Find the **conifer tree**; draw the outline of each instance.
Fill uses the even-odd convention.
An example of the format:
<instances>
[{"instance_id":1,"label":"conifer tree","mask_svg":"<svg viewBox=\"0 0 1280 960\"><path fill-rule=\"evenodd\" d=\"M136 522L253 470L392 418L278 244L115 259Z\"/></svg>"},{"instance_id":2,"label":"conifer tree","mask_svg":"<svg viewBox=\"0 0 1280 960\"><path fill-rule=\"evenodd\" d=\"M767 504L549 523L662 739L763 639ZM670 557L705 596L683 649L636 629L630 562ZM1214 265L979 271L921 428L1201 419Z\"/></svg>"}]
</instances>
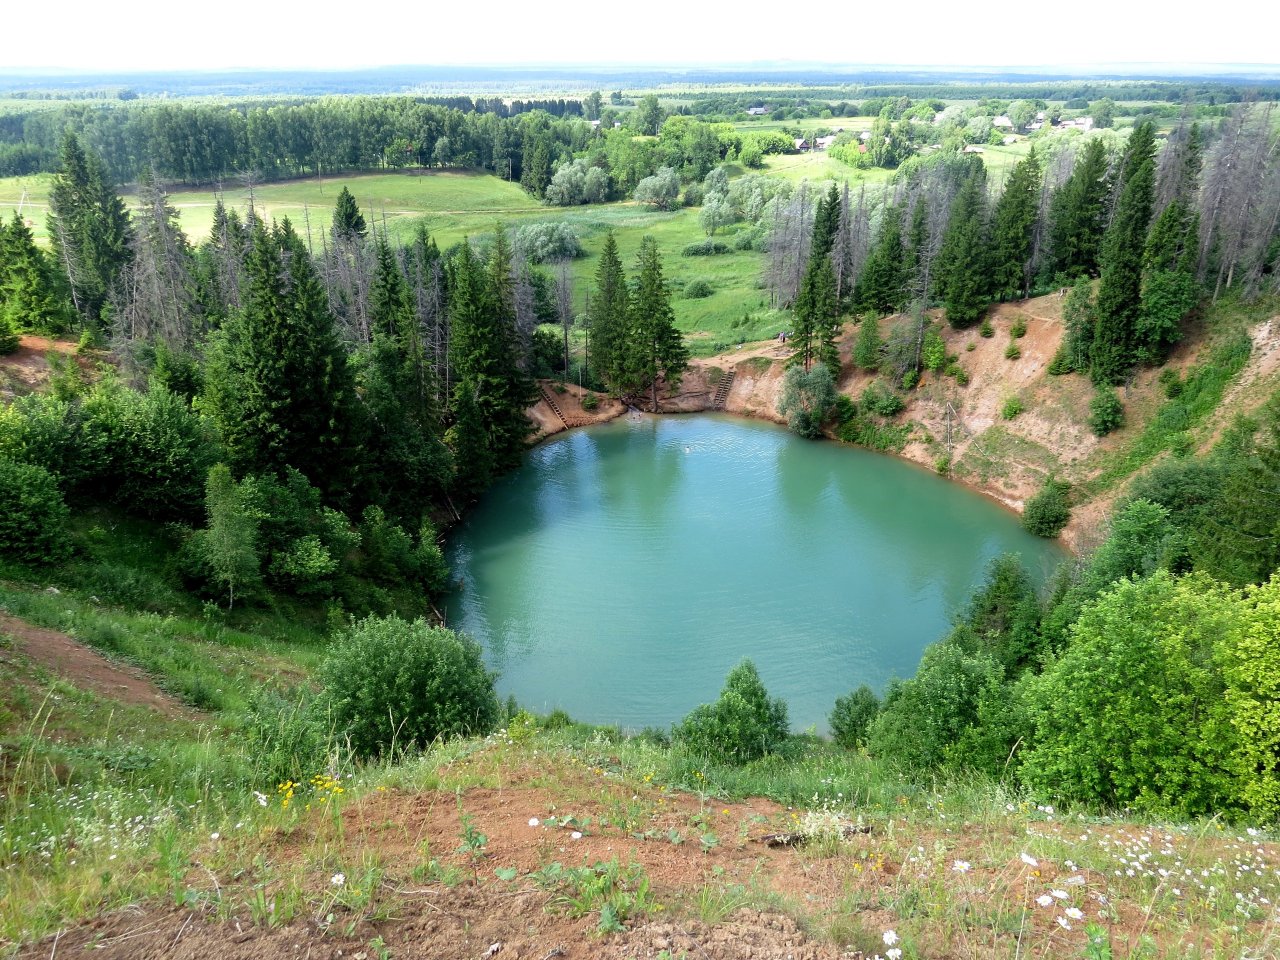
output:
<instances>
[{"instance_id":1,"label":"conifer tree","mask_svg":"<svg viewBox=\"0 0 1280 960\"><path fill-rule=\"evenodd\" d=\"M1033 147L1025 159L1014 166L1001 196L994 209L990 250L991 271L989 293L995 300L1010 300L1025 297L1029 292L1031 272L1030 267L1032 247L1040 200L1041 176L1040 161Z\"/></svg>"},{"instance_id":2,"label":"conifer tree","mask_svg":"<svg viewBox=\"0 0 1280 960\"><path fill-rule=\"evenodd\" d=\"M874 245L868 255L854 290L854 302L859 310L888 314L900 308L905 298L904 286L907 272L906 257L902 234L900 208L888 205L884 210L881 227Z\"/></svg>"},{"instance_id":3,"label":"conifer tree","mask_svg":"<svg viewBox=\"0 0 1280 960\"><path fill-rule=\"evenodd\" d=\"M1095 307L1095 324L1091 355L1091 377L1098 386L1117 383L1138 358L1137 331L1141 298L1142 266L1154 195L1154 128L1150 122L1143 122L1131 133L1121 173L1120 192L1113 219L1104 236L1100 258L1102 275Z\"/></svg>"},{"instance_id":4,"label":"conifer tree","mask_svg":"<svg viewBox=\"0 0 1280 960\"><path fill-rule=\"evenodd\" d=\"M230 316L211 351L206 378L210 410L221 431L232 465L240 473L277 473L292 465L336 503L346 492L350 477L353 389L347 361L339 343L327 299L302 243L287 219L269 229L256 221L245 266L244 306Z\"/></svg>"},{"instance_id":5,"label":"conifer tree","mask_svg":"<svg viewBox=\"0 0 1280 960\"><path fill-rule=\"evenodd\" d=\"M629 309L629 292L613 232L609 231L606 235L597 266L588 315L588 350L590 362L602 382L616 394L624 377L624 365Z\"/></svg>"},{"instance_id":6,"label":"conifer tree","mask_svg":"<svg viewBox=\"0 0 1280 960\"><path fill-rule=\"evenodd\" d=\"M452 447L458 470L458 485L465 493L474 493L487 484L493 473L517 464L531 426L523 411L532 399L532 385L520 370L513 337L512 318L502 312L502 289L495 291L483 265L464 242L450 265L449 283L450 337L450 359L454 377L453 424L446 436ZM474 455L482 448L487 452L481 458Z\"/></svg>"},{"instance_id":7,"label":"conifer tree","mask_svg":"<svg viewBox=\"0 0 1280 960\"><path fill-rule=\"evenodd\" d=\"M4 349L6 335L0 332L0 352L10 352L17 347L17 331L26 328L57 333L65 328L69 319L67 306L60 296L53 272L43 253L36 245L31 231L16 212L8 225L0 224L0 329L8 331L9 345Z\"/></svg>"},{"instance_id":8,"label":"conifer tree","mask_svg":"<svg viewBox=\"0 0 1280 960\"><path fill-rule=\"evenodd\" d=\"M1069 178L1055 193L1050 204L1050 249L1054 273L1069 276L1096 274L1099 247L1105 226L1106 204L1109 190L1106 148L1099 137L1088 141Z\"/></svg>"},{"instance_id":9,"label":"conifer tree","mask_svg":"<svg viewBox=\"0 0 1280 960\"><path fill-rule=\"evenodd\" d=\"M58 263L67 276L75 309L92 326L101 327L103 313L120 272L130 259L128 243L128 215L123 202L107 179L102 165L97 156L84 150L74 134L68 133L62 144L59 172L54 176L49 195L48 230Z\"/></svg>"},{"instance_id":10,"label":"conifer tree","mask_svg":"<svg viewBox=\"0 0 1280 960\"><path fill-rule=\"evenodd\" d=\"M337 239L349 242L365 238L367 231L366 222L348 188L344 185L339 193L335 206L331 228L332 235Z\"/></svg>"},{"instance_id":11,"label":"conifer tree","mask_svg":"<svg viewBox=\"0 0 1280 960\"><path fill-rule=\"evenodd\" d=\"M953 201L949 223L939 254L937 267L938 289L943 299L948 321L953 328L970 327L980 320L988 302L985 292L988 285L987 274L989 263L986 242L986 186L984 169L978 163L971 170Z\"/></svg>"},{"instance_id":12,"label":"conifer tree","mask_svg":"<svg viewBox=\"0 0 1280 960\"><path fill-rule=\"evenodd\" d=\"M677 388L688 363L688 350L675 323L668 285L663 275L661 257L654 238L647 236L642 240L637 259L637 275L634 292L630 300L630 319L627 344L629 379L637 390L649 389L653 411L657 412L657 383L661 378L670 390Z\"/></svg>"},{"instance_id":13,"label":"conifer tree","mask_svg":"<svg viewBox=\"0 0 1280 960\"><path fill-rule=\"evenodd\" d=\"M882 341L879 332L879 318L874 314L867 314L860 323L852 357L855 366L865 371L874 372L878 370L881 362Z\"/></svg>"}]
</instances>

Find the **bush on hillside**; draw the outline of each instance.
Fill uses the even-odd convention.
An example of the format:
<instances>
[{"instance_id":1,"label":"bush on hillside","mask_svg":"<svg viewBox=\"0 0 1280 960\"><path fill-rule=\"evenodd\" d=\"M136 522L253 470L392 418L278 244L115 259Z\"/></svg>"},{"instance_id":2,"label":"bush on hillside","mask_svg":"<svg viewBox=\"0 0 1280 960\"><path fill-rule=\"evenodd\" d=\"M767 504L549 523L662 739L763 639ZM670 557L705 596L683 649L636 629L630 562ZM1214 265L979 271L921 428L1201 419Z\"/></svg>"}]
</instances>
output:
<instances>
[{"instance_id":1,"label":"bush on hillside","mask_svg":"<svg viewBox=\"0 0 1280 960\"><path fill-rule=\"evenodd\" d=\"M710 256L730 253L732 249L728 244L708 238L707 240L690 243L683 248L682 255L687 257L694 256Z\"/></svg>"},{"instance_id":2,"label":"bush on hillside","mask_svg":"<svg viewBox=\"0 0 1280 960\"><path fill-rule=\"evenodd\" d=\"M68 512L54 477L44 468L0 457L0 554L8 559L30 564L55 562L65 558L70 551L65 528Z\"/></svg>"},{"instance_id":3,"label":"bush on hillside","mask_svg":"<svg viewBox=\"0 0 1280 960\"><path fill-rule=\"evenodd\" d=\"M716 703L698 706L673 731L675 739L682 742L693 752L721 762L735 764L745 763L778 750L786 740L788 729L787 706L781 699L770 698L753 663L745 659L728 674L724 687Z\"/></svg>"},{"instance_id":4,"label":"bush on hillside","mask_svg":"<svg viewBox=\"0 0 1280 960\"><path fill-rule=\"evenodd\" d=\"M816 363L807 371L801 366L793 366L787 369L777 410L785 417L792 431L808 439L815 439L821 435L822 425L830 414L836 401L836 393L834 379L824 363Z\"/></svg>"},{"instance_id":5,"label":"bush on hillside","mask_svg":"<svg viewBox=\"0 0 1280 960\"><path fill-rule=\"evenodd\" d=\"M480 647L467 636L418 620L411 623L394 616L384 618L370 617L355 624L337 643L318 672L338 736L348 738L353 751L364 758L389 754L394 750L425 747L437 739L488 734L501 718L501 708L493 687L494 677L483 665Z\"/></svg>"},{"instance_id":6,"label":"bush on hillside","mask_svg":"<svg viewBox=\"0 0 1280 960\"><path fill-rule=\"evenodd\" d=\"M1026 503L1022 518L1024 528L1036 535L1049 538L1056 537L1066 525L1070 518L1069 485L1054 478L1049 478L1039 492Z\"/></svg>"},{"instance_id":7,"label":"bush on hillside","mask_svg":"<svg viewBox=\"0 0 1280 960\"><path fill-rule=\"evenodd\" d=\"M1090 403L1089 426L1096 436L1102 437L1122 426L1124 422L1123 406L1116 392L1110 388L1102 388L1096 392Z\"/></svg>"},{"instance_id":8,"label":"bush on hillside","mask_svg":"<svg viewBox=\"0 0 1280 960\"><path fill-rule=\"evenodd\" d=\"M711 296L714 291L714 289L710 283L703 279L695 279L686 284L684 290L684 296L688 299L702 299Z\"/></svg>"},{"instance_id":9,"label":"bush on hillside","mask_svg":"<svg viewBox=\"0 0 1280 960\"><path fill-rule=\"evenodd\" d=\"M880 700L867 684L863 684L851 693L837 698L828 719L833 739L840 746L851 749L861 746L865 743L868 729L880 709Z\"/></svg>"}]
</instances>

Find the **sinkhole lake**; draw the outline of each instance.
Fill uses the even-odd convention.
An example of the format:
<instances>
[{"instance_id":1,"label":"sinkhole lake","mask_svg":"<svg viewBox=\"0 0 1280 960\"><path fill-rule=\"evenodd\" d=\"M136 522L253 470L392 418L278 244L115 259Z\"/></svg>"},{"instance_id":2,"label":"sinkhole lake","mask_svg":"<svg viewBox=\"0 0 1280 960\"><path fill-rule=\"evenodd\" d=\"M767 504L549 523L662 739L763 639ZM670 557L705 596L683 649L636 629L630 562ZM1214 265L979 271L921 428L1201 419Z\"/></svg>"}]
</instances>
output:
<instances>
[{"instance_id":1,"label":"sinkhole lake","mask_svg":"<svg viewBox=\"0 0 1280 960\"><path fill-rule=\"evenodd\" d=\"M890 679L911 677L926 646L941 637L995 556L1016 551L1038 581L1065 555L1057 545L1024 532L1016 516L973 492L894 458L832 443L804 441L779 426L718 415L627 418L559 435L530 451L522 468L495 483L449 541L449 561L460 584L447 601L448 624L477 638L499 675L498 690L538 713L561 707L577 720L634 728L668 725L717 695L727 672L745 656L754 660L770 693L787 701L793 728L823 730L834 699L865 682L881 692Z\"/></svg>"}]
</instances>

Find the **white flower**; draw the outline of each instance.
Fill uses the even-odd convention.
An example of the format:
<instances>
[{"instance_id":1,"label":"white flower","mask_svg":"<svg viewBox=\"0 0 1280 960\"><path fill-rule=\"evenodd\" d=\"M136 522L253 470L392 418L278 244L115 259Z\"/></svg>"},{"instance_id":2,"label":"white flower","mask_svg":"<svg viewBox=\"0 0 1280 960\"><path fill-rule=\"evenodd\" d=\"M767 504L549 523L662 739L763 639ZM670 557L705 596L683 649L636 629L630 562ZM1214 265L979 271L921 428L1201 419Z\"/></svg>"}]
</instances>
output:
<instances>
[{"instance_id":1,"label":"white flower","mask_svg":"<svg viewBox=\"0 0 1280 960\"><path fill-rule=\"evenodd\" d=\"M1084 912L1075 907L1070 907L1065 910L1066 915L1073 920L1080 920L1084 918Z\"/></svg>"},{"instance_id":2,"label":"white flower","mask_svg":"<svg viewBox=\"0 0 1280 960\"><path fill-rule=\"evenodd\" d=\"M971 868L970 862L962 860L955 860L952 867L953 871L963 873L968 872Z\"/></svg>"},{"instance_id":3,"label":"white flower","mask_svg":"<svg viewBox=\"0 0 1280 960\"><path fill-rule=\"evenodd\" d=\"M883 936L883 941L885 945L891 947L900 942L900 939L894 930L891 929L886 931Z\"/></svg>"},{"instance_id":4,"label":"white flower","mask_svg":"<svg viewBox=\"0 0 1280 960\"><path fill-rule=\"evenodd\" d=\"M1068 894L1063 890L1055 889L1050 892L1055 899L1064 900L1068 899Z\"/></svg>"},{"instance_id":5,"label":"white flower","mask_svg":"<svg viewBox=\"0 0 1280 960\"><path fill-rule=\"evenodd\" d=\"M214 832L210 834L210 839L215 841L220 838L220 834L218 832Z\"/></svg>"},{"instance_id":6,"label":"white flower","mask_svg":"<svg viewBox=\"0 0 1280 960\"><path fill-rule=\"evenodd\" d=\"M1047 907L1051 906L1053 902L1053 898L1047 894L1043 894L1036 898L1036 902L1042 907Z\"/></svg>"},{"instance_id":7,"label":"white flower","mask_svg":"<svg viewBox=\"0 0 1280 960\"><path fill-rule=\"evenodd\" d=\"M582 832L578 831L573 831L571 834L571 839L578 840L582 838L583 836Z\"/></svg>"},{"instance_id":8,"label":"white flower","mask_svg":"<svg viewBox=\"0 0 1280 960\"><path fill-rule=\"evenodd\" d=\"M1038 867L1038 861L1033 857L1024 851L1021 854L1021 858L1022 862L1032 867Z\"/></svg>"},{"instance_id":9,"label":"white flower","mask_svg":"<svg viewBox=\"0 0 1280 960\"><path fill-rule=\"evenodd\" d=\"M330 885L338 887L345 885L345 875L342 873L335 873L330 880Z\"/></svg>"},{"instance_id":10,"label":"white flower","mask_svg":"<svg viewBox=\"0 0 1280 960\"><path fill-rule=\"evenodd\" d=\"M1055 919L1059 926L1066 930L1072 929L1070 924L1065 918L1061 917L1056 917Z\"/></svg>"},{"instance_id":11,"label":"white flower","mask_svg":"<svg viewBox=\"0 0 1280 960\"><path fill-rule=\"evenodd\" d=\"M266 807L268 804L268 799L265 794L263 794L257 791L252 791L255 799L259 806Z\"/></svg>"},{"instance_id":12,"label":"white flower","mask_svg":"<svg viewBox=\"0 0 1280 960\"><path fill-rule=\"evenodd\" d=\"M886 951L887 960L900 960L902 954L902 950L895 947Z\"/></svg>"},{"instance_id":13,"label":"white flower","mask_svg":"<svg viewBox=\"0 0 1280 960\"><path fill-rule=\"evenodd\" d=\"M540 821L538 817L533 817L529 819L528 824L531 827L535 828L540 825Z\"/></svg>"}]
</instances>

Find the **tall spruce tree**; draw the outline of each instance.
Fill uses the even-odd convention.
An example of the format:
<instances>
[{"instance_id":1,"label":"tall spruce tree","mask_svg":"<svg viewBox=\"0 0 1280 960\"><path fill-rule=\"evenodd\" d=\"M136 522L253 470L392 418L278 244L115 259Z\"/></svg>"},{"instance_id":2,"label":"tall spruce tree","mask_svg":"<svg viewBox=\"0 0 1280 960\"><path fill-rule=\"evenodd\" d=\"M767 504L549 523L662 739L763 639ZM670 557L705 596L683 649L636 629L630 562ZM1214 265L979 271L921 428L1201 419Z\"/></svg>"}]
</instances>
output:
<instances>
[{"instance_id":1,"label":"tall spruce tree","mask_svg":"<svg viewBox=\"0 0 1280 960\"><path fill-rule=\"evenodd\" d=\"M832 254L840 224L841 197L833 182L828 194L820 199L814 221L809 259L793 307L796 321L792 362L802 365L807 372L816 359L824 363L834 372L839 370L839 357L835 342L840 305Z\"/></svg>"},{"instance_id":2,"label":"tall spruce tree","mask_svg":"<svg viewBox=\"0 0 1280 960\"><path fill-rule=\"evenodd\" d=\"M1012 300L1027 296L1030 288L1032 248L1040 201L1041 179L1041 164L1033 146L1027 156L1014 167L993 212L990 251L990 294L994 300Z\"/></svg>"},{"instance_id":3,"label":"tall spruce tree","mask_svg":"<svg viewBox=\"0 0 1280 960\"><path fill-rule=\"evenodd\" d=\"M482 489L496 473L517 464L531 426L523 411L532 399L532 384L520 370L511 315L503 311L503 288L495 290L490 280L503 272L491 264L488 273L465 242L451 261L449 274L450 362L455 383L452 400L453 423L446 436L453 450L459 488L470 495Z\"/></svg>"},{"instance_id":4,"label":"tall spruce tree","mask_svg":"<svg viewBox=\"0 0 1280 960\"><path fill-rule=\"evenodd\" d=\"M1107 199L1110 191L1106 147L1099 137L1088 141L1069 178L1054 194L1050 204L1049 244L1054 273L1071 277L1082 274L1091 275L1096 273L1099 248L1106 223Z\"/></svg>"},{"instance_id":5,"label":"tall spruce tree","mask_svg":"<svg viewBox=\"0 0 1280 960\"><path fill-rule=\"evenodd\" d=\"M451 458L440 437L440 422L431 359L426 355L406 280L394 250L383 236L376 244L375 270L369 297L373 338L358 354L358 387L372 441L362 445L368 462L366 472L375 493L371 498L402 520L417 521L428 503L447 489L452 473Z\"/></svg>"},{"instance_id":6,"label":"tall spruce tree","mask_svg":"<svg viewBox=\"0 0 1280 960\"><path fill-rule=\"evenodd\" d=\"M970 168L953 202L947 229L938 257L937 273L937 287L943 301L948 321L953 328L964 328L979 322L989 301L986 295L989 265L987 243L986 204L986 172L980 162Z\"/></svg>"},{"instance_id":7,"label":"tall spruce tree","mask_svg":"<svg viewBox=\"0 0 1280 960\"><path fill-rule=\"evenodd\" d=\"M863 266L854 291L854 302L858 310L887 314L900 309L905 299L905 283L907 274L906 251L903 243L901 211L897 206L885 206L880 230Z\"/></svg>"},{"instance_id":8,"label":"tall spruce tree","mask_svg":"<svg viewBox=\"0 0 1280 960\"><path fill-rule=\"evenodd\" d=\"M280 473L287 465L296 468L325 493L329 502L342 502L348 494L351 477L353 386L346 356L340 346L327 299L300 239L287 219L269 228L255 221L245 266L244 306L230 315L210 353L206 383L208 406L221 431L232 466L240 473Z\"/></svg>"},{"instance_id":9,"label":"tall spruce tree","mask_svg":"<svg viewBox=\"0 0 1280 960\"><path fill-rule=\"evenodd\" d=\"M668 285L663 275L661 256L653 237L645 236L642 241L637 257L637 276L629 307L630 319L627 344L629 379L637 391L649 389L653 412L658 410L658 380L663 380L669 390L677 388L688 363L688 351L675 322Z\"/></svg>"},{"instance_id":10,"label":"tall spruce tree","mask_svg":"<svg viewBox=\"0 0 1280 960\"><path fill-rule=\"evenodd\" d=\"M16 212L8 224L0 224L0 332L0 347L0 352L10 352L17 347L17 331L24 328L55 333L63 331L70 320L68 306L61 295L54 273L44 254L36 245L31 231Z\"/></svg>"},{"instance_id":11,"label":"tall spruce tree","mask_svg":"<svg viewBox=\"0 0 1280 960\"><path fill-rule=\"evenodd\" d=\"M1104 236L1100 255L1101 277L1095 308L1095 326L1091 352L1091 377L1098 386L1118 383L1139 358L1137 333L1141 300L1143 258L1154 197L1154 127L1149 121L1136 126L1131 134L1121 170L1120 191L1113 219Z\"/></svg>"},{"instance_id":12,"label":"tall spruce tree","mask_svg":"<svg viewBox=\"0 0 1280 960\"><path fill-rule=\"evenodd\" d=\"M588 315L588 345L589 361L597 376L611 392L618 393L625 379L625 352L629 311L629 292L613 232L609 231L606 235L597 266Z\"/></svg>"},{"instance_id":13,"label":"tall spruce tree","mask_svg":"<svg viewBox=\"0 0 1280 960\"><path fill-rule=\"evenodd\" d=\"M367 231L366 222L348 188L344 185L341 189L336 202L331 227L332 235L337 239L349 242L365 238Z\"/></svg>"},{"instance_id":14,"label":"tall spruce tree","mask_svg":"<svg viewBox=\"0 0 1280 960\"><path fill-rule=\"evenodd\" d=\"M75 135L68 132L62 144L59 170L53 179L49 196L48 231L58 264L67 276L74 307L83 319L93 327L102 329L104 311L120 273L129 260L128 231L129 218L123 201L115 192L98 157L84 149Z\"/></svg>"}]
</instances>

